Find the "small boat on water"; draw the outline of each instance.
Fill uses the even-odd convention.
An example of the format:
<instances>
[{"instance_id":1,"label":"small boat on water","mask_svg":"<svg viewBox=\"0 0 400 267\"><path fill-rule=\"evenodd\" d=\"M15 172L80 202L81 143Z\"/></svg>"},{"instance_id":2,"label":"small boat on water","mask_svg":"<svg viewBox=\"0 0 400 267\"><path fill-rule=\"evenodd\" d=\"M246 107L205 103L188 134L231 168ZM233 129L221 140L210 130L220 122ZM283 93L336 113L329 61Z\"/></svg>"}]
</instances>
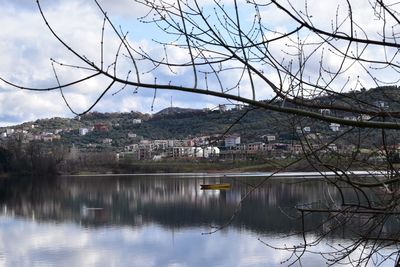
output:
<instances>
[{"instance_id":1,"label":"small boat on water","mask_svg":"<svg viewBox=\"0 0 400 267\"><path fill-rule=\"evenodd\" d=\"M201 184L200 186L202 190L223 190L230 189L231 185L228 183L222 183L218 184Z\"/></svg>"}]
</instances>

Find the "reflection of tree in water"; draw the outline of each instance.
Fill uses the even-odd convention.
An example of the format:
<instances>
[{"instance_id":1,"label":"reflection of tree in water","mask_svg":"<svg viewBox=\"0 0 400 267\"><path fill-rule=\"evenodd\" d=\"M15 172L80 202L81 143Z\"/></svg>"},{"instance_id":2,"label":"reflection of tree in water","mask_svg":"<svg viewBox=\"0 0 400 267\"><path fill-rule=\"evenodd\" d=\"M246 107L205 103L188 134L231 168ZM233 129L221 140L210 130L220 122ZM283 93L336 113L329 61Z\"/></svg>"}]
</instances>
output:
<instances>
[{"instance_id":1,"label":"reflection of tree in water","mask_svg":"<svg viewBox=\"0 0 400 267\"><path fill-rule=\"evenodd\" d=\"M237 208L240 201L250 187L239 180L232 181L232 189L227 191L200 191L200 184L206 182L215 182L221 180L210 178L205 179L185 178L165 178L147 177L119 178L115 177L75 178L70 177L53 179L49 181L18 179L6 179L1 181L0 198L3 207L7 206L7 210L21 216L31 218L33 213L36 219L41 220L72 221L81 223L87 226L99 226L108 224L137 226L142 224L155 223L171 228L221 225L227 222ZM312 181L300 183L289 180L272 180L259 188L243 201L239 212L231 225L260 233L272 232L277 233L289 233L301 230L295 206L306 203L325 203L328 196L320 193L327 192L327 183L320 181ZM307 217L306 226L311 230L323 224L329 214L316 213ZM338 198L337 193L331 188L329 197ZM247 177L246 183L253 181ZM343 235L342 231L335 233Z\"/></svg>"},{"instance_id":2,"label":"reflection of tree in water","mask_svg":"<svg viewBox=\"0 0 400 267\"><path fill-rule=\"evenodd\" d=\"M48 176L46 177L38 177L34 178L26 177L15 177L0 179L0 202L3 208L3 212L12 213L16 215L20 215L25 217L39 216L38 219L42 218L57 219L56 214L52 211L57 210L61 207L61 203L58 200L61 191L55 177ZM52 218L48 218L51 214Z\"/></svg>"},{"instance_id":3,"label":"reflection of tree in water","mask_svg":"<svg viewBox=\"0 0 400 267\"><path fill-rule=\"evenodd\" d=\"M239 209L228 227L252 231L262 236L272 234L302 236L303 232L307 237L307 246L312 248L320 243L333 242L338 238L345 242L353 243L359 239L372 238L378 235L389 239L378 243L376 247L386 247L392 235L395 239L399 231L396 217L377 213L373 219L370 215L349 216L341 212L332 212L340 203L340 192L323 180L306 180L292 179L270 180L243 199L254 184L258 183L258 178L238 178L227 180L227 178L190 178L137 176L133 177L61 177L48 180L15 178L0 180L0 204L4 215L14 215L41 221L72 222L88 227L101 227L106 225L139 227L150 224L157 224L170 229L201 227L200 232L206 229L215 230L209 226L221 226L229 222L232 215ZM200 191L200 184L206 183L229 182L233 185L231 190L223 191L211 190ZM304 212L304 230L299 211L303 208L327 208L328 212ZM343 190L345 198L349 203L358 201L357 196ZM373 225L381 216L382 227L378 233ZM299 244L289 249L298 254L302 251L303 245ZM370 192L369 199L374 200L382 196Z\"/></svg>"}]
</instances>

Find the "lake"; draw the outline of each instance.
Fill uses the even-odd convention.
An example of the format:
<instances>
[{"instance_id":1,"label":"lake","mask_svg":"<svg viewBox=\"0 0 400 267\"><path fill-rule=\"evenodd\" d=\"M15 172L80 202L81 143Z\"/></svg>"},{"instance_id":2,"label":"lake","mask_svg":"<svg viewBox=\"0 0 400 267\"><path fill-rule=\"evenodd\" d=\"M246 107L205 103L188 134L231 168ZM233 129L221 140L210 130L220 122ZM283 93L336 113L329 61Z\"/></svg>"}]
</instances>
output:
<instances>
[{"instance_id":1,"label":"lake","mask_svg":"<svg viewBox=\"0 0 400 267\"><path fill-rule=\"evenodd\" d=\"M254 189L264 178L260 177L204 175L110 176L94 177L60 177L48 179L4 179L0 181L0 266L286 266L291 264L301 252L292 253L290 249L303 243L302 226L296 206L309 203L330 203L339 198L338 192L325 182L317 179L310 180L286 178L271 179ZM302 266L326 266L330 258L322 254L350 244L355 234L351 229L337 229L326 236L301 257ZM306 238L312 240L318 239L322 230L333 226L326 219L327 213L313 213L305 218ZM200 190L200 184L231 183L230 190ZM389 232L399 227L397 221L386 224L384 231ZM377 255L372 258L368 265L373 267L382 256ZM391 246L379 252L389 254L399 249ZM394 266L393 260L386 260L381 266ZM356 251L355 256L363 254ZM301 265L297 261L294 266Z\"/></svg>"}]
</instances>

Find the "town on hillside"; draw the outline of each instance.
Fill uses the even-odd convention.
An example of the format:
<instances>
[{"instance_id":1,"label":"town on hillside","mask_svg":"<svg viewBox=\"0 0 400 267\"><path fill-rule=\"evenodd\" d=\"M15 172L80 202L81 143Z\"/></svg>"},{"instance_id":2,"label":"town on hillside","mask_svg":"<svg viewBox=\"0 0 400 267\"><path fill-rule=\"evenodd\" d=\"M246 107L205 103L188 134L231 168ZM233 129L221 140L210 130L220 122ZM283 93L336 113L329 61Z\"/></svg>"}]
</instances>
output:
<instances>
[{"instance_id":1,"label":"town on hillside","mask_svg":"<svg viewBox=\"0 0 400 267\"><path fill-rule=\"evenodd\" d=\"M116 160L127 159L134 161L161 161L165 159L189 159L226 160L281 159L297 157L307 151L313 150L323 154L331 154L350 155L356 152L372 161L384 160L382 148L372 142L356 145L356 138L335 139L341 134L349 129L349 127L334 123L324 124L303 120L301 126L294 126L287 128L273 128L271 118L271 112L265 113L265 117L250 118L231 131L224 133L227 128L234 124L233 118L248 107L241 105L234 105L231 109L225 105L219 105L217 110L196 110L176 108L172 111L167 109L154 116L137 113L120 113L104 114L95 112L89 113L86 117L70 119L55 118L28 123L13 127L6 127L1 129L0 144L5 148L9 142L19 142L25 145L33 143L39 143L46 147L52 147L60 145L67 149L66 158L71 159L79 159L83 154L98 153L111 153ZM345 119L352 120L370 120L371 116L365 115L356 117L346 114ZM195 132L199 125L206 125L209 131L199 128L201 132ZM395 151L400 150L400 143L394 146ZM378 104L385 107L389 104L382 101ZM321 110L321 114L329 114L329 110ZM369 138L374 139L373 133ZM210 121L216 122L210 125ZM259 127L255 127L255 121ZM274 114L275 118L280 115Z\"/></svg>"}]
</instances>

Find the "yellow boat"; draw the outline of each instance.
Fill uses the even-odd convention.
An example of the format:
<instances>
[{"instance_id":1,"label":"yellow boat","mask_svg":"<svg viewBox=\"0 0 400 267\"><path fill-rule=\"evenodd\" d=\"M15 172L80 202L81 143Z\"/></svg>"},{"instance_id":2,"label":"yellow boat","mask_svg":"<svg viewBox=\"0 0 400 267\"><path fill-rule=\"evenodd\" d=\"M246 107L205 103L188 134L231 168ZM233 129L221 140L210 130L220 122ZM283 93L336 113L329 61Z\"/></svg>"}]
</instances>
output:
<instances>
[{"instance_id":1,"label":"yellow boat","mask_svg":"<svg viewBox=\"0 0 400 267\"><path fill-rule=\"evenodd\" d=\"M230 189L231 185L228 183L222 183L218 184L202 184L200 185L202 190L223 190Z\"/></svg>"}]
</instances>

